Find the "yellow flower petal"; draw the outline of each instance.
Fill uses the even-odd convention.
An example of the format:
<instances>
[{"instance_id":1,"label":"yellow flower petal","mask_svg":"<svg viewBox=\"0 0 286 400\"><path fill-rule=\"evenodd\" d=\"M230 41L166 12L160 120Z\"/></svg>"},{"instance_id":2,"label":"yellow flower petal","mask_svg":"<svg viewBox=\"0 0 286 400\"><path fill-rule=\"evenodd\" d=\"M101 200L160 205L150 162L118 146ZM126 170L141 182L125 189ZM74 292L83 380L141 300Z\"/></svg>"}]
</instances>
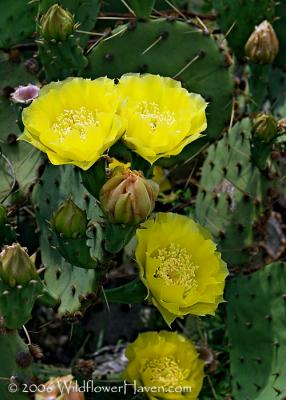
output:
<instances>
[{"instance_id":1,"label":"yellow flower petal","mask_svg":"<svg viewBox=\"0 0 286 400\"><path fill-rule=\"evenodd\" d=\"M147 332L139 335L135 342L129 344L126 350L126 356L128 359L128 364L123 376L127 380L132 384L145 390L147 396L150 400L157 399L165 400L169 399L188 400L196 400L201 390L204 376L204 362L200 358L192 342L181 335L174 332L163 332Z\"/></svg>"},{"instance_id":2,"label":"yellow flower petal","mask_svg":"<svg viewBox=\"0 0 286 400\"><path fill-rule=\"evenodd\" d=\"M221 256L207 231L194 221L186 216L170 213L158 213L155 218L143 223L136 233L138 243L136 250L136 260L139 267L140 278L148 290L148 297L161 313L166 322L170 325L176 317L181 317L188 314L200 315L213 314L219 304L223 299L225 280L228 274L226 264L222 261Z\"/></svg>"},{"instance_id":3,"label":"yellow flower petal","mask_svg":"<svg viewBox=\"0 0 286 400\"><path fill-rule=\"evenodd\" d=\"M39 97L28 107L23 112L23 122L26 129L19 139L27 141L42 151L46 152L51 162L56 165L65 164L72 164L84 169L90 168L104 153L110 147L121 137L125 129L124 120L117 115L119 104L119 98L113 81L105 77L93 80L78 78L70 78L62 82L51 83L42 89Z\"/></svg>"},{"instance_id":4,"label":"yellow flower petal","mask_svg":"<svg viewBox=\"0 0 286 400\"><path fill-rule=\"evenodd\" d=\"M168 157L179 154L186 145L199 138L207 126L205 111L207 104L203 98L197 94L188 93L187 90L182 88L180 82L173 80L174 79L148 74L145 75L133 74L122 75L118 86L118 90L123 102L120 113L127 119L127 128L124 137L126 144L137 152L142 157L151 163L153 163L161 157Z\"/></svg>"}]
</instances>

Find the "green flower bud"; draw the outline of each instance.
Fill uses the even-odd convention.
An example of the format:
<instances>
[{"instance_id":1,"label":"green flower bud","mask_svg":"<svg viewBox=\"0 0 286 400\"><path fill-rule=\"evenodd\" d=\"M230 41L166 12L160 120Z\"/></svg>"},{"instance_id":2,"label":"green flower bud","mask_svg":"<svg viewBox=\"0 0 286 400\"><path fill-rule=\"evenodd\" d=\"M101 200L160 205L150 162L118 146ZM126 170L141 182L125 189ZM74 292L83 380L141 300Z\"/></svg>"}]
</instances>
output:
<instances>
[{"instance_id":1,"label":"green flower bud","mask_svg":"<svg viewBox=\"0 0 286 400\"><path fill-rule=\"evenodd\" d=\"M256 63L263 64L272 64L279 51L279 42L275 32L272 26L269 22L265 20L259 25L255 27L255 29L249 38L245 46L245 52L247 56L252 61Z\"/></svg>"},{"instance_id":2,"label":"green flower bud","mask_svg":"<svg viewBox=\"0 0 286 400\"><path fill-rule=\"evenodd\" d=\"M5 224L6 226L7 220L7 210L5 206L4 208L4 206L0 204L0 229L4 228Z\"/></svg>"},{"instance_id":3,"label":"green flower bud","mask_svg":"<svg viewBox=\"0 0 286 400\"><path fill-rule=\"evenodd\" d=\"M120 223L130 225L136 225L146 219L154 209L156 200L159 192L159 188L158 184L151 180L145 179L142 173L137 171L132 171L123 167L115 168L111 177L103 186L100 193L100 199L102 208L111 223Z\"/></svg>"},{"instance_id":4,"label":"green flower bud","mask_svg":"<svg viewBox=\"0 0 286 400\"><path fill-rule=\"evenodd\" d=\"M17 243L12 244L14 245L8 246L4 246L3 250L0 254L0 277L4 283L12 287L19 285L25 286L32 280L38 279L38 275L33 260L29 256L25 250Z\"/></svg>"},{"instance_id":5,"label":"green flower bud","mask_svg":"<svg viewBox=\"0 0 286 400\"><path fill-rule=\"evenodd\" d=\"M48 40L54 39L59 41L60 40L64 40L74 31L75 27L74 19L72 14L68 11L59 6L58 4L53 4L48 10L42 17L40 22L41 26L41 33L44 38Z\"/></svg>"},{"instance_id":6,"label":"green flower bud","mask_svg":"<svg viewBox=\"0 0 286 400\"><path fill-rule=\"evenodd\" d=\"M55 211L51 219L51 223L52 229L66 239L80 237L84 235L86 231L87 227L87 219L86 212L82 210L70 199L68 199L61 204L57 211Z\"/></svg>"},{"instance_id":7,"label":"green flower bud","mask_svg":"<svg viewBox=\"0 0 286 400\"><path fill-rule=\"evenodd\" d=\"M276 120L272 115L264 114L260 114L254 119L253 124L253 134L255 138L259 138L261 140L265 142L271 142L278 134L278 125Z\"/></svg>"}]
</instances>

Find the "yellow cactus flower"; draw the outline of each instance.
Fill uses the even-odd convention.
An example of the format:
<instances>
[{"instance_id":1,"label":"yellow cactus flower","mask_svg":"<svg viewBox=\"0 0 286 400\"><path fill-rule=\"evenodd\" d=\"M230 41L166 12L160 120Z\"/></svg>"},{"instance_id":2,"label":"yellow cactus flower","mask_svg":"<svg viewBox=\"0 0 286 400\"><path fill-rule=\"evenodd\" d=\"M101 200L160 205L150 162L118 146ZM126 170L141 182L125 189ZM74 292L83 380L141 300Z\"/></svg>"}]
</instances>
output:
<instances>
[{"instance_id":1,"label":"yellow cactus flower","mask_svg":"<svg viewBox=\"0 0 286 400\"><path fill-rule=\"evenodd\" d=\"M148 298L160 312L169 326L177 317L182 317L188 314L201 316L214 313L218 305L223 299L223 294L225 283L225 279L228 274L226 264L222 261L220 253L216 251L216 246L206 230L190 218L173 213L158 213L155 218L147 221L141 225L136 234L138 242L136 250L136 260L139 266L140 278L148 290Z\"/></svg>"},{"instance_id":2,"label":"yellow cactus flower","mask_svg":"<svg viewBox=\"0 0 286 400\"><path fill-rule=\"evenodd\" d=\"M129 344L126 350L126 356L129 362L123 376L127 381L131 383L138 392L145 392L150 400L162 399L177 400L196 400L202 387L204 375L204 362L200 358L192 342L181 335L174 332L160 331L162 332L148 332L140 334L134 343Z\"/></svg>"},{"instance_id":3,"label":"yellow cactus flower","mask_svg":"<svg viewBox=\"0 0 286 400\"><path fill-rule=\"evenodd\" d=\"M154 166L153 171L153 177L152 179L159 184L160 190L160 192L164 192L172 189L172 185L170 181L166 176L164 171L162 167L158 166Z\"/></svg>"},{"instance_id":4,"label":"yellow cactus flower","mask_svg":"<svg viewBox=\"0 0 286 400\"><path fill-rule=\"evenodd\" d=\"M113 170L119 166L128 169L131 167L131 162L125 162L127 163L122 162L115 158L111 158L109 162L108 167L111 170Z\"/></svg>"},{"instance_id":5,"label":"yellow cactus flower","mask_svg":"<svg viewBox=\"0 0 286 400\"><path fill-rule=\"evenodd\" d=\"M42 89L38 98L28 107L23 110L23 122L26 129L19 139L26 141L47 154L51 163L56 165L67 164L72 164L86 170L94 164L110 146L114 144L124 132L124 125L121 118L116 114L119 103L113 81L105 77L93 80L78 78L70 78L63 81L49 84Z\"/></svg>"},{"instance_id":6,"label":"yellow cactus flower","mask_svg":"<svg viewBox=\"0 0 286 400\"><path fill-rule=\"evenodd\" d=\"M119 92L121 95L123 102L121 113L127 119L127 129L124 136L124 139L128 146L133 149L142 157L152 164L161 157L167 157L179 154L185 146L200 137L202 132L206 129L207 125L205 111L207 104L203 98L198 94L189 93L186 89L182 88L181 83L170 78L148 74L144 75L134 74L126 74L121 77L118 87Z\"/></svg>"}]
</instances>

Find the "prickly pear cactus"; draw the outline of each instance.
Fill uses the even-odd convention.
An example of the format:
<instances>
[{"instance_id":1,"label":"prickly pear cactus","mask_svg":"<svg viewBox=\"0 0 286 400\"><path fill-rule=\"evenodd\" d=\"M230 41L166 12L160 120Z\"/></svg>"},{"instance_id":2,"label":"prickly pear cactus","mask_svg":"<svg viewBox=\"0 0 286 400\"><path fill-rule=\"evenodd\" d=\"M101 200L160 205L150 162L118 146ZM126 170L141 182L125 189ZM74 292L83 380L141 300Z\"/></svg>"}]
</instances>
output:
<instances>
[{"instance_id":1,"label":"prickly pear cactus","mask_svg":"<svg viewBox=\"0 0 286 400\"><path fill-rule=\"evenodd\" d=\"M7 49L20 42L32 35L36 28L37 2L31 2L28 0L15 0L11 2L3 0L1 2L0 29L0 48L4 48Z\"/></svg>"},{"instance_id":2,"label":"prickly pear cactus","mask_svg":"<svg viewBox=\"0 0 286 400\"><path fill-rule=\"evenodd\" d=\"M244 47L250 35L253 31L256 25L260 24L264 20L273 21L275 14L275 2L272 0L260 0L259 3L255 0L242 1L222 0L213 0L213 4L218 16L218 23L226 37L232 49L239 58L244 57Z\"/></svg>"},{"instance_id":3,"label":"prickly pear cactus","mask_svg":"<svg viewBox=\"0 0 286 400\"><path fill-rule=\"evenodd\" d=\"M135 0L127 0L127 4L129 4L130 8L135 14L138 18L147 18L151 13L155 5L155 0L145 0L141 1Z\"/></svg>"},{"instance_id":4,"label":"prickly pear cactus","mask_svg":"<svg viewBox=\"0 0 286 400\"><path fill-rule=\"evenodd\" d=\"M284 28L286 19L286 6L285 2L281 1L276 5L276 13L277 17L275 21L273 26L278 37L279 42L280 46L280 50L277 57L275 61L275 65L283 69L284 68L286 63L285 42Z\"/></svg>"},{"instance_id":5,"label":"prickly pear cactus","mask_svg":"<svg viewBox=\"0 0 286 400\"><path fill-rule=\"evenodd\" d=\"M121 391L114 395L112 386L123 386L123 380L172 385L182 381L192 387L192 394L180 393L175 398L253 400L285 400L286 307L286 201L285 194L286 146L285 1L264 0L48 0L3 0L0 21L0 144L0 400L42 400L46 395L76 400L88 400L89 393L40 393L60 376L67 382L90 380L104 389L99 398L111 399L106 387L111 388L112 399L122 399ZM175 396L135 393L131 385L127 400L167 399Z\"/></svg>"},{"instance_id":6,"label":"prickly pear cactus","mask_svg":"<svg viewBox=\"0 0 286 400\"><path fill-rule=\"evenodd\" d=\"M3 245L7 244L11 244L17 240L17 236L15 231L11 225L10 225L8 220L7 217L3 218L3 213L0 217L1 222L0 225L0 250L1 250ZM0 203L0 215L3 211L3 209L5 210L4 205L3 207Z\"/></svg>"},{"instance_id":7,"label":"prickly pear cactus","mask_svg":"<svg viewBox=\"0 0 286 400\"><path fill-rule=\"evenodd\" d=\"M226 261L235 266L244 264L250 261L255 245L255 226L263 215L264 211L263 200L267 190L268 182L267 176L261 173L258 168L254 166L251 160L251 119L245 119L238 123L217 143L209 147L207 157L203 165L199 191L196 201L196 215L199 221L210 230L219 243L220 248Z\"/></svg>"},{"instance_id":8,"label":"prickly pear cactus","mask_svg":"<svg viewBox=\"0 0 286 400\"><path fill-rule=\"evenodd\" d=\"M52 38L45 38L41 33L42 28L41 26L43 20L39 17L38 25L38 40L37 40L39 56L44 69L45 75L48 81L63 79L72 76L77 76L81 74L88 62L85 56L83 47L87 44L89 31L93 29L95 25L100 3L99 0L88 0L80 2L76 1L67 1L41 0L39 7L39 16L43 15L49 11L50 7L57 4L72 15L74 19L74 32L69 35L65 39L58 41ZM58 26L60 22L53 22Z\"/></svg>"},{"instance_id":9,"label":"prickly pear cactus","mask_svg":"<svg viewBox=\"0 0 286 400\"><path fill-rule=\"evenodd\" d=\"M65 261L57 250L58 242L50 227L49 222L53 213L66 198L71 197L76 204L82 208L87 208L87 213L88 217L91 221L90 228L93 233L90 239L87 238L90 255L96 259L102 259L102 251L101 247L102 235L100 212L96 202L92 196L87 192L81 184L81 180L79 172L68 167L55 167L49 166L41 178L33 193L33 201L38 224L41 232L40 242L41 246L42 261L46 268L45 275L45 282L50 293L60 303L59 310L59 314L73 313L85 307L88 299L94 297L98 288L98 271L92 270L87 270L72 265ZM75 239L71 251L76 253L77 249L77 243Z\"/></svg>"},{"instance_id":10,"label":"prickly pear cactus","mask_svg":"<svg viewBox=\"0 0 286 400\"><path fill-rule=\"evenodd\" d=\"M44 13L54 4L58 4L69 11L74 15L75 22L79 24L79 30L88 32L92 31L95 25L97 20L97 16L100 9L100 0L84 0L80 1L76 0L62 0L58 1L52 0L40 0L39 9L40 14ZM87 43L88 39L88 34L81 34L81 44L83 45Z\"/></svg>"},{"instance_id":11,"label":"prickly pear cactus","mask_svg":"<svg viewBox=\"0 0 286 400\"><path fill-rule=\"evenodd\" d=\"M51 6L47 8L42 5L39 10L38 33L38 38L37 42L38 46L39 57L43 66L46 78L48 81L60 79L64 79L68 77L80 74L87 64L87 60L83 53L83 49L80 44L80 37L76 32L79 25L74 16L69 10L58 5L57 3L53 4L51 2Z\"/></svg>"},{"instance_id":12,"label":"prickly pear cactus","mask_svg":"<svg viewBox=\"0 0 286 400\"><path fill-rule=\"evenodd\" d=\"M70 76L78 76L87 65L87 60L83 53L83 49L81 47L79 38L74 35L71 35L63 41L59 42L52 40L48 41L39 37L37 43L39 52L39 56L43 65L46 77L48 81L56 80L59 78L64 79Z\"/></svg>"},{"instance_id":13,"label":"prickly pear cactus","mask_svg":"<svg viewBox=\"0 0 286 400\"><path fill-rule=\"evenodd\" d=\"M286 333L284 328L286 323L285 305L286 299L286 264L282 262L276 262L248 276L238 276L229 283L226 293L227 307L227 324L229 333L230 349L231 371L233 386L234 398L238 400L255 400L284 399L286 395L286 372L285 368L286 348Z\"/></svg>"},{"instance_id":14,"label":"prickly pear cactus","mask_svg":"<svg viewBox=\"0 0 286 400\"><path fill-rule=\"evenodd\" d=\"M9 287L9 285L5 284L1 281L0 284L0 304L1 314L4 318L4 323L7 328L12 329L20 328L22 325L26 324L31 317L31 312L36 300L42 293L43 289L41 283L35 280L31 280L29 284L24 286L20 285L14 288Z\"/></svg>"},{"instance_id":15,"label":"prickly pear cactus","mask_svg":"<svg viewBox=\"0 0 286 400\"><path fill-rule=\"evenodd\" d=\"M5 246L0 254L0 314L3 319L2 324L5 328L12 329L18 329L29 321L33 307L37 299L43 293L43 286L38 276L34 262L29 256L25 249L15 242L12 246Z\"/></svg>"},{"instance_id":16,"label":"prickly pear cactus","mask_svg":"<svg viewBox=\"0 0 286 400\"><path fill-rule=\"evenodd\" d=\"M148 0L142 0L144 1L136 0L128 0L125 2L114 0L109 0L102 3L101 8L102 11L106 12L125 13L130 10L130 6L133 12L135 12L135 6L133 11L132 5L136 3L137 7L142 7L142 3L144 5L144 9L146 9L148 3L148 8L151 7L151 3L153 3L153 9L160 10L165 10L170 7L170 2L169 4L164 0L154 0L156 1ZM187 6L187 0L172 0L171 4L178 8L182 8ZM137 16L139 17L139 13Z\"/></svg>"},{"instance_id":17,"label":"prickly pear cactus","mask_svg":"<svg viewBox=\"0 0 286 400\"><path fill-rule=\"evenodd\" d=\"M1 81L0 86L0 146L1 152L4 156L0 157L0 172L1 176L0 185L0 200L7 197L13 187L15 195L26 194L29 187L37 177L38 169L41 163L41 155L24 142L17 142L17 138L20 132L16 123L17 113L13 107L8 94L16 87L20 85L24 85L35 81L35 76L28 72L23 64L14 63L8 59L8 55L4 52L0 52L0 72L2 76L6 76L5 81Z\"/></svg>"},{"instance_id":18,"label":"prickly pear cactus","mask_svg":"<svg viewBox=\"0 0 286 400\"><path fill-rule=\"evenodd\" d=\"M0 345L1 361L0 373L1 377L0 384L0 395L3 400L29 400L28 394L21 392L21 385L24 384L28 386L31 382L32 374L31 364L33 360L28 347L22 340L17 331L14 330L8 331L1 328L0 335ZM8 388L10 384L10 388Z\"/></svg>"},{"instance_id":19,"label":"prickly pear cactus","mask_svg":"<svg viewBox=\"0 0 286 400\"><path fill-rule=\"evenodd\" d=\"M229 121L232 103L233 87L231 71L222 51L211 35L189 24L178 21L171 21L159 19L154 21L131 23L118 27L108 39L100 41L89 54L89 65L85 75L92 78L104 75L114 78L120 77L123 73L130 72L152 73L173 77L182 81L183 85L190 91L202 94L210 103L208 107L208 128L206 132L208 139L220 136L224 126ZM175 61L170 63L170 53ZM122 54L124 54L124 62L122 62Z\"/></svg>"}]
</instances>

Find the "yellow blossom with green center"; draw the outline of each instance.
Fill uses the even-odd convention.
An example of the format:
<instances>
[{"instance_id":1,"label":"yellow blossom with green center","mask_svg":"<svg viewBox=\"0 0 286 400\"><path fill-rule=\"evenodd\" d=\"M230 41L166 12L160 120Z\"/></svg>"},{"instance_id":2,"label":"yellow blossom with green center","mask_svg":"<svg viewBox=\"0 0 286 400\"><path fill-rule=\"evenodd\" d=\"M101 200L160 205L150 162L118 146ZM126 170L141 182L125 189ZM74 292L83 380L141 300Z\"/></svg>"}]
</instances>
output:
<instances>
[{"instance_id":1,"label":"yellow blossom with green center","mask_svg":"<svg viewBox=\"0 0 286 400\"><path fill-rule=\"evenodd\" d=\"M110 147L120 138L125 129L122 118L118 116L119 98L113 80L106 78L101 78L93 80L80 78L70 78L61 82L51 83L42 88L39 97L32 102L30 106L24 109L22 114L25 130L19 139L26 141L47 154L50 161L55 165L68 164L73 164L85 170L91 167L104 153Z\"/></svg>"},{"instance_id":2,"label":"yellow blossom with green center","mask_svg":"<svg viewBox=\"0 0 286 400\"><path fill-rule=\"evenodd\" d=\"M158 213L155 218L149 220L142 224L136 233L137 239L136 258L139 268L140 278L148 290L148 298L161 313L169 326L176 318L190 314L202 316L209 314L213 315L218 305L223 299L225 280L228 274L228 270L209 233L191 218L173 213Z\"/></svg>"},{"instance_id":3,"label":"yellow blossom with green center","mask_svg":"<svg viewBox=\"0 0 286 400\"><path fill-rule=\"evenodd\" d=\"M124 137L126 144L133 149L142 157L151 163L162 157L168 157L179 154L186 145L199 138L207 126L206 116L205 111L207 104L203 98L198 94L189 93L186 89L182 88L181 83L172 79L155 75L148 74L144 75L134 74L127 74L122 76L118 85L118 90L122 99L121 115L127 120L127 127Z\"/></svg>"},{"instance_id":4,"label":"yellow blossom with green center","mask_svg":"<svg viewBox=\"0 0 286 400\"><path fill-rule=\"evenodd\" d=\"M160 331L162 332L148 332L140 334L134 343L129 344L126 350L126 356L128 359L128 364L123 377L132 384L136 383L137 389L145 388L145 392L150 400L163 399L193 400L197 399L202 386L204 375L204 362L200 358L192 342L181 335L174 332Z\"/></svg>"}]
</instances>

